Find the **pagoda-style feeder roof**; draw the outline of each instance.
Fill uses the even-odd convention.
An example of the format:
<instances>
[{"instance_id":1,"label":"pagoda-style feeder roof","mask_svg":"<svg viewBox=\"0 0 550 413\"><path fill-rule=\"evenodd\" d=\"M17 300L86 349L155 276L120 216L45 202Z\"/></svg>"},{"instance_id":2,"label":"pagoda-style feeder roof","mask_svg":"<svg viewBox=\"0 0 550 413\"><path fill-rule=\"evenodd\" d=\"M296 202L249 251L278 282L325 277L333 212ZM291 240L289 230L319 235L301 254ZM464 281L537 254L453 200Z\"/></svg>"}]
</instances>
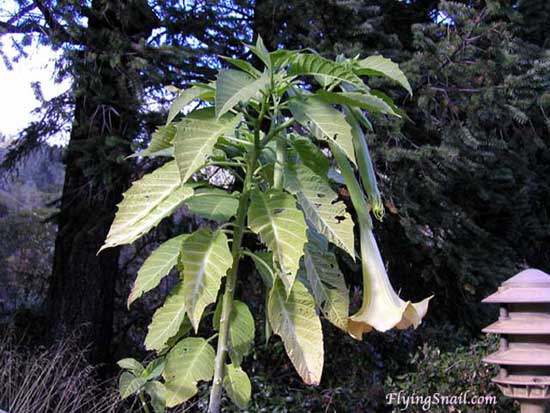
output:
<instances>
[{"instance_id":1,"label":"pagoda-style feeder roof","mask_svg":"<svg viewBox=\"0 0 550 413\"><path fill-rule=\"evenodd\" d=\"M501 320L495 322L482 330L483 333L502 334L546 334L550 335L550 317L546 314L542 315L519 316Z\"/></svg>"},{"instance_id":2,"label":"pagoda-style feeder roof","mask_svg":"<svg viewBox=\"0 0 550 413\"><path fill-rule=\"evenodd\" d=\"M550 377L546 376L542 376L534 378L529 376L509 376L505 378L494 378L492 381L496 383L503 393L506 396L523 400L528 399L532 401L537 400L542 403L537 408L530 410L526 408L522 408L522 412L527 411L544 411L544 402L550 398Z\"/></svg>"},{"instance_id":3,"label":"pagoda-style feeder roof","mask_svg":"<svg viewBox=\"0 0 550 413\"><path fill-rule=\"evenodd\" d=\"M519 400L521 407L521 413L548 413L546 407L550 397L550 304L550 275L535 269L529 269L521 272L503 283L496 292L482 301L486 303L496 303L501 304L499 320L485 328L482 332L500 334L500 349L484 358L484 362L501 366L499 376L493 379L504 395Z\"/></svg>"},{"instance_id":4,"label":"pagoda-style feeder roof","mask_svg":"<svg viewBox=\"0 0 550 413\"><path fill-rule=\"evenodd\" d=\"M508 385L516 385L543 386L550 386L550 376L541 376L519 375L510 375L504 378L496 377L492 381L499 384Z\"/></svg>"},{"instance_id":5,"label":"pagoda-style feeder roof","mask_svg":"<svg viewBox=\"0 0 550 413\"><path fill-rule=\"evenodd\" d=\"M550 303L550 276L541 271L534 269L527 269L506 281L499 287L497 292L489 296L481 302L485 303Z\"/></svg>"},{"instance_id":6,"label":"pagoda-style feeder roof","mask_svg":"<svg viewBox=\"0 0 550 413\"><path fill-rule=\"evenodd\" d=\"M550 350L548 349L532 348L527 347L523 348L512 348L495 352L491 354L483 359L484 362L492 364L516 366L550 366Z\"/></svg>"}]
</instances>

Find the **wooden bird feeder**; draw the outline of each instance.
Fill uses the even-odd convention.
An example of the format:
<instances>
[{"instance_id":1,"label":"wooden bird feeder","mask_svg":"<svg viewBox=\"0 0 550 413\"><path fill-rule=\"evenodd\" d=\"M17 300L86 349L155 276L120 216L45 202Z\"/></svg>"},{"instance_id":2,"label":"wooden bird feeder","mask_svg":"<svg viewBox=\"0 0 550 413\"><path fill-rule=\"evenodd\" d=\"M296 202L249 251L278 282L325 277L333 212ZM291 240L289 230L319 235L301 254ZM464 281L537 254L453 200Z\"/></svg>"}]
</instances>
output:
<instances>
[{"instance_id":1,"label":"wooden bird feeder","mask_svg":"<svg viewBox=\"0 0 550 413\"><path fill-rule=\"evenodd\" d=\"M535 269L527 269L504 282L495 293L484 299L483 302L500 304L499 320L482 330L486 333L499 334L501 337L499 350L483 359L487 363L500 365L500 375L493 379L504 395L519 400L521 407L521 413L546 413L547 400L550 400L550 275Z\"/></svg>"}]
</instances>

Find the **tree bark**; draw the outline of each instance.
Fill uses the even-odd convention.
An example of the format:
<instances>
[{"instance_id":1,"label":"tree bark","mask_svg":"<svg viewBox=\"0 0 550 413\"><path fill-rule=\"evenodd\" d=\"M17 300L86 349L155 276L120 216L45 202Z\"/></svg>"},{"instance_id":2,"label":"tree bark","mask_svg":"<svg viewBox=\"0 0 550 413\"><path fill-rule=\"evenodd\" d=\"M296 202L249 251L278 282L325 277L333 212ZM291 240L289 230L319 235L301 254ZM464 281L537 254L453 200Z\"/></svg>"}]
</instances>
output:
<instances>
[{"instance_id":1,"label":"tree bark","mask_svg":"<svg viewBox=\"0 0 550 413\"><path fill-rule=\"evenodd\" d=\"M48 298L48 321L54 338L62 338L77 332L81 344L89 348L88 358L95 363L109 361L112 334L115 285L119 272L119 248L109 249L96 255L106 237L118 203L130 179L130 171L124 158L130 151L130 144L139 127L139 95L127 56L132 42L149 36L154 22L137 14L134 1L93 0L88 24L86 48L74 59L76 100L73 126L65 160L66 170L58 222L58 231L55 247L53 272L51 277ZM120 59L114 65L112 58Z\"/></svg>"}]
</instances>

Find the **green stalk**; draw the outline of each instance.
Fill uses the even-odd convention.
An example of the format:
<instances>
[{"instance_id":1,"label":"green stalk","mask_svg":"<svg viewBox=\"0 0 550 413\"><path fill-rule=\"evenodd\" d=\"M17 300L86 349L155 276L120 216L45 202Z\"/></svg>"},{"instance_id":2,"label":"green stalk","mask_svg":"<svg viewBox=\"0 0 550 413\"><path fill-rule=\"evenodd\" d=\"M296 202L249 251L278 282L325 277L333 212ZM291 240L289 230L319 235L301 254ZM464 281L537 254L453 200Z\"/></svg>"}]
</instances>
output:
<instances>
[{"instance_id":1,"label":"green stalk","mask_svg":"<svg viewBox=\"0 0 550 413\"><path fill-rule=\"evenodd\" d=\"M219 339L218 337L213 383L210 396L208 413L219 413L221 404L222 386L224 376L225 362L227 351L228 335L234 294L241 255L241 248L249 202L249 193L251 185L253 171L253 167L256 162L256 151L254 148L246 174L242 192L240 197L232 244L232 266L227 276L224 290L220 322Z\"/></svg>"},{"instance_id":2,"label":"green stalk","mask_svg":"<svg viewBox=\"0 0 550 413\"><path fill-rule=\"evenodd\" d=\"M143 394L140 390L139 394L139 398L142 405L143 409L145 413L150 413L150 411L148 407L144 396L143 395Z\"/></svg>"},{"instance_id":3,"label":"green stalk","mask_svg":"<svg viewBox=\"0 0 550 413\"><path fill-rule=\"evenodd\" d=\"M347 121L352 127L352 134L353 144L355 151L357 163L359 169L361 180L366 191L374 216L381 221L384 215L384 208L379 190L377 185L375 172L369 149L367 145L366 139L356 116L350 108L345 108Z\"/></svg>"},{"instance_id":4,"label":"green stalk","mask_svg":"<svg viewBox=\"0 0 550 413\"><path fill-rule=\"evenodd\" d=\"M286 160L286 140L278 138L276 141L276 162L274 167L273 184L273 189L282 189L284 184L284 167Z\"/></svg>"},{"instance_id":5,"label":"green stalk","mask_svg":"<svg viewBox=\"0 0 550 413\"><path fill-rule=\"evenodd\" d=\"M372 230L372 221L369 214L369 209L362 190L356 178L352 167L345 154L335 145L331 143L330 148L341 172L350 195L351 200L358 217L361 228L361 223L368 226L368 230Z\"/></svg>"},{"instance_id":6,"label":"green stalk","mask_svg":"<svg viewBox=\"0 0 550 413\"><path fill-rule=\"evenodd\" d=\"M246 218L249 204L250 192L252 185L252 181L258 155L260 151L260 126L266 111L266 99L264 98L259 116L256 121L254 139L254 146L247 161L246 173L243 185L243 189L240 197L234 229L231 252L232 254L232 266L227 276L225 286L223 297L218 341L214 369L214 377L210 397L208 411L210 413L219 413L221 406L222 389L225 367L225 361L228 349L228 340L231 314L241 254L242 239L246 228Z\"/></svg>"}]
</instances>

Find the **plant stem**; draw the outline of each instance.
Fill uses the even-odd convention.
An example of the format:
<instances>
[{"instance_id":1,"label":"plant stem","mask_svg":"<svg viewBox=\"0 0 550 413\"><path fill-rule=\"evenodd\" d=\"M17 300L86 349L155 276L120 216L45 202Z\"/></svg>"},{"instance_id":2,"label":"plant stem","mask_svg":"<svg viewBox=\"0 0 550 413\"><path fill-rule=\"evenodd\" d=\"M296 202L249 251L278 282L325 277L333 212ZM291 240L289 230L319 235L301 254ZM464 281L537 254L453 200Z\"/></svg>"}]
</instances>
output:
<instances>
[{"instance_id":1,"label":"plant stem","mask_svg":"<svg viewBox=\"0 0 550 413\"><path fill-rule=\"evenodd\" d=\"M273 186L274 189L282 189L284 182L284 167L286 160L286 144L285 140L281 139L277 139L276 144L276 162L274 167Z\"/></svg>"},{"instance_id":2,"label":"plant stem","mask_svg":"<svg viewBox=\"0 0 550 413\"><path fill-rule=\"evenodd\" d=\"M249 194L251 189L253 176L260 150L260 126L265 114L266 101L264 98L260 115L256 121L254 145L250 153L247 163L246 173L243 185L243 189L240 196L233 236L231 252L232 254L232 266L227 276L225 286L223 297L218 341L215 361L213 382L210 397L208 411L210 413L219 413L221 405L222 389L224 374L230 323L230 319L233 303L233 299L237 278L241 253L241 248L243 236L246 228L246 219L249 203Z\"/></svg>"},{"instance_id":3,"label":"plant stem","mask_svg":"<svg viewBox=\"0 0 550 413\"><path fill-rule=\"evenodd\" d=\"M331 143L330 148L332 152L343 177L359 221L367 225L372 229L372 221L369 214L369 207L366 201L362 190L359 183L356 178L352 167L345 154L335 145Z\"/></svg>"},{"instance_id":4,"label":"plant stem","mask_svg":"<svg viewBox=\"0 0 550 413\"><path fill-rule=\"evenodd\" d=\"M142 392L140 390L139 394L139 398L141 402L145 413L150 413L150 411L148 407L145 399Z\"/></svg>"}]
</instances>

